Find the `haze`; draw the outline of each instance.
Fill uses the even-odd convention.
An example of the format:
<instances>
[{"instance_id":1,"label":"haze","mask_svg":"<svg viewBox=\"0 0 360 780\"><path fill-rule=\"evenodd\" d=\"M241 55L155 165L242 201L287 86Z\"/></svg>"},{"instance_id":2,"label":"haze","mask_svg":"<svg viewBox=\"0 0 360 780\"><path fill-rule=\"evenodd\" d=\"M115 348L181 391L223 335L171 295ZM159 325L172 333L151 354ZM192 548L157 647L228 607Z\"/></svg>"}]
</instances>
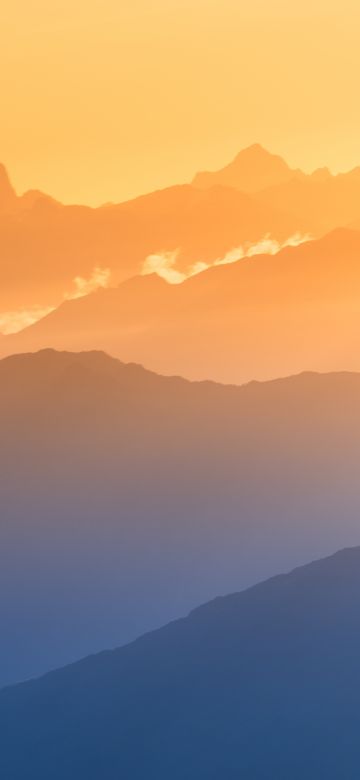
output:
<instances>
[{"instance_id":1,"label":"haze","mask_svg":"<svg viewBox=\"0 0 360 780\"><path fill-rule=\"evenodd\" d=\"M0 62L3 75L2 94L1 159L7 163L19 192L35 186L66 202L97 204L110 200L118 201L174 183L191 179L196 170L222 167L241 148L256 140L285 157L291 165L307 170L326 164L334 171L349 169L359 163L360 113L357 98L360 55L358 44L359 6L355 0L305 1L297 7L282 0L224 1L221 5L213 0L134 0L131 5L111 0L65 0L48 3L43 0L14 0L0 24Z\"/></svg>"}]
</instances>

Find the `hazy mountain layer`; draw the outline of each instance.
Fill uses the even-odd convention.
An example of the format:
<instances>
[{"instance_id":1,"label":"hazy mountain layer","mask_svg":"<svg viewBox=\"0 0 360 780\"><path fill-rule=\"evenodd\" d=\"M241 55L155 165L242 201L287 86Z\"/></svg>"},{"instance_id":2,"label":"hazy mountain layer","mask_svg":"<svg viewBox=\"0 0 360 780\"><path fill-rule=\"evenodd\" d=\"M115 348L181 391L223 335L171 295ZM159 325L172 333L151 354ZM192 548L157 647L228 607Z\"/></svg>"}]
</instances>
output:
<instances>
[{"instance_id":1,"label":"hazy mountain layer","mask_svg":"<svg viewBox=\"0 0 360 780\"><path fill-rule=\"evenodd\" d=\"M49 352L12 357L0 362L0 502L0 621L3 633L0 648L1 683L22 679L105 647L116 646L187 611L195 604L222 593L231 592L291 566L343 546L359 542L360 374L305 375L263 384L254 383L238 388L157 376L135 365L126 366L100 353L75 355Z\"/></svg>"},{"instance_id":2,"label":"hazy mountain layer","mask_svg":"<svg viewBox=\"0 0 360 780\"><path fill-rule=\"evenodd\" d=\"M290 213L298 219L300 225L306 225L307 231L311 231L315 236L319 236L337 227L345 226L351 222L359 220L360 178L360 166L348 172L334 175L326 168L321 168L310 174L305 174L301 171L291 169L281 157L269 153L257 143L240 152L232 162L219 171L198 173L192 183L203 190L218 185L234 187L240 191L254 193L259 201Z\"/></svg>"},{"instance_id":3,"label":"hazy mountain layer","mask_svg":"<svg viewBox=\"0 0 360 780\"><path fill-rule=\"evenodd\" d=\"M219 172L198 174L192 184L178 185L119 204L107 204L95 209L79 205L65 206L35 189L17 197L4 167L0 165L0 318L30 307L48 307L56 305L75 292L74 281L77 276L89 281L97 268L109 270L109 282L114 285L140 272L149 255L176 251L176 268L186 272L196 263L209 263L222 258L236 247L257 243L269 234L280 243L299 233L318 237L335 228L358 222L360 215L360 168L334 177L326 168L309 175L291 168L280 158L256 144L239 153L233 162Z\"/></svg>"},{"instance_id":4,"label":"hazy mountain layer","mask_svg":"<svg viewBox=\"0 0 360 780\"><path fill-rule=\"evenodd\" d=\"M305 228L296 217L281 213L247 195L230 188L218 187L202 191L189 185L176 186L117 205L111 204L95 209L78 205L64 206L39 193L29 193L17 199L12 190L5 200L13 205L11 210L2 210L1 181L0 176L0 312L38 305L45 306L58 304L64 296L74 293L74 278L79 276L88 279L96 268L109 269L110 284L115 284L140 272L148 256L154 253L177 251L177 268L184 269L199 261L208 262L221 258L230 250L245 243L256 243L268 234L281 242L299 231L304 232Z\"/></svg>"},{"instance_id":5,"label":"hazy mountain layer","mask_svg":"<svg viewBox=\"0 0 360 780\"><path fill-rule=\"evenodd\" d=\"M84 298L66 302L54 312L23 332L2 340L0 350L2 354L37 350L46 347L71 350L102 349L125 361L134 361L163 374L179 374L191 379L208 379L239 384L254 379L263 380L310 370L321 371L360 370L360 312L358 304L360 285L360 231L336 230L322 239L287 248L275 255L261 255L244 258L235 263L210 269L178 285L170 285L155 275L135 278L112 290L101 290Z\"/></svg>"},{"instance_id":6,"label":"hazy mountain layer","mask_svg":"<svg viewBox=\"0 0 360 780\"><path fill-rule=\"evenodd\" d=\"M245 192L256 193L268 187L286 183L294 179L307 179L306 175L299 170L292 170L281 157L270 153L258 144L254 144L239 153L232 161L221 170L213 172L203 172L197 173L193 180L193 185L203 189L207 189L213 186L230 186Z\"/></svg>"}]
</instances>

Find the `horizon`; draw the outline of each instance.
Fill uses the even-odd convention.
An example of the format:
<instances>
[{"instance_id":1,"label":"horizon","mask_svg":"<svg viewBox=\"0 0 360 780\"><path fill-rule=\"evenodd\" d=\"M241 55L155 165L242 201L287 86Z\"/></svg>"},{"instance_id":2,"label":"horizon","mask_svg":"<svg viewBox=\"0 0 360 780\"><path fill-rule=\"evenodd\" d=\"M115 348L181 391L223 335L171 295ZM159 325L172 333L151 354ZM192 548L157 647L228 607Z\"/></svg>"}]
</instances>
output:
<instances>
[{"instance_id":1,"label":"horizon","mask_svg":"<svg viewBox=\"0 0 360 780\"><path fill-rule=\"evenodd\" d=\"M157 192L169 189L188 185L192 186L194 178L200 173L216 173L226 167L234 163L240 155L254 149L267 153L269 156L280 158L292 170L301 172L306 176L310 176L319 171L326 171L333 178L339 176L351 174L360 169L360 150L359 153L359 160L349 168L336 170L332 169L330 165L325 164L319 164L307 169L291 163L286 157L277 151L269 148L260 142L255 141L237 150L230 159L226 159L216 167L212 166L202 169L198 168L194 170L192 174L188 180L178 181L169 181L162 186L155 189L151 189L135 193L128 197L122 200L120 198L113 200L107 199L96 202L74 200L76 201L60 200L51 190L45 191L38 187L33 183L25 189L20 189L17 187L11 171L5 160L0 160L0 168L2 167L8 179L10 185L18 198L25 195L29 192L38 192L49 197L64 206L85 206L94 209L115 205L119 205Z\"/></svg>"},{"instance_id":2,"label":"horizon","mask_svg":"<svg viewBox=\"0 0 360 780\"><path fill-rule=\"evenodd\" d=\"M211 0L198 0L194 2L137 0L130 6L113 1L58 0L50 6L42 0L15 0L3 19L0 35L0 66L11 78L3 84L2 105L1 154L11 171L18 192L34 187L49 193L61 201L95 205L108 201L121 201L192 178L196 170L218 169L254 139L287 159L290 165L308 171L324 164L336 172L352 169L359 161L360 116L355 99L360 61L357 34L360 12L356 0L336 1L330 5L322 0L289 10L284 0L255 0L251 7L225 0L221 8Z\"/></svg>"}]
</instances>

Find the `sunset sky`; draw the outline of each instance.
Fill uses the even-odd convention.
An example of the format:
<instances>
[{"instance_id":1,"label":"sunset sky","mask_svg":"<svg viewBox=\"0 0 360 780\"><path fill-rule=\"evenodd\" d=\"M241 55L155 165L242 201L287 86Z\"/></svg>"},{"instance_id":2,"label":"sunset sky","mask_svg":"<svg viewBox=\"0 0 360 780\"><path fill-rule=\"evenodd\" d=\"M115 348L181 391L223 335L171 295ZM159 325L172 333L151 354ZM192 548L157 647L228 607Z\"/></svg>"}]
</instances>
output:
<instances>
[{"instance_id":1,"label":"sunset sky","mask_svg":"<svg viewBox=\"0 0 360 780\"><path fill-rule=\"evenodd\" d=\"M284 156L290 164L309 169L327 164L335 172L360 164L360 110L358 96L360 7L358 0L303 0L302 4L281 0L222 0L138 0L51 0L14 0L7 7L0 25L1 106L0 160L4 162L18 191L37 186L66 202L73 201L95 204L110 200L120 200L179 181L190 180L197 169L221 167L243 147L255 141Z\"/></svg>"}]
</instances>

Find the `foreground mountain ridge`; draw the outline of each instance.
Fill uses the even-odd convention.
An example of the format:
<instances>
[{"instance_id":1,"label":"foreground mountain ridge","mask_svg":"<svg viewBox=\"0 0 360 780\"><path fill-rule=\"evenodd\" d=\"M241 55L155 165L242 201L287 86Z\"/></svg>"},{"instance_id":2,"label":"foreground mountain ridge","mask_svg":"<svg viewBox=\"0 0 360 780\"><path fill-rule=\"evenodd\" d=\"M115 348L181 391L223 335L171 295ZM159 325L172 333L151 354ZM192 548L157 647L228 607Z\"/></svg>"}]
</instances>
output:
<instances>
[{"instance_id":1,"label":"foreground mountain ridge","mask_svg":"<svg viewBox=\"0 0 360 780\"><path fill-rule=\"evenodd\" d=\"M100 653L42 678L0 691L0 721L4 744L0 756L0 767L7 779L17 780L31 774L39 780L86 777L90 780L114 780L120 776L138 780L142 778L208 780L221 777L227 780L245 776L251 780L265 780L270 777L318 780L321 775L336 780L340 777L356 778L360 764L356 716L360 694L357 670L360 641L358 598L360 583L360 547L348 549L266 581L240 593L216 599L192 611L187 618L178 620L115 651Z\"/></svg>"}]
</instances>

